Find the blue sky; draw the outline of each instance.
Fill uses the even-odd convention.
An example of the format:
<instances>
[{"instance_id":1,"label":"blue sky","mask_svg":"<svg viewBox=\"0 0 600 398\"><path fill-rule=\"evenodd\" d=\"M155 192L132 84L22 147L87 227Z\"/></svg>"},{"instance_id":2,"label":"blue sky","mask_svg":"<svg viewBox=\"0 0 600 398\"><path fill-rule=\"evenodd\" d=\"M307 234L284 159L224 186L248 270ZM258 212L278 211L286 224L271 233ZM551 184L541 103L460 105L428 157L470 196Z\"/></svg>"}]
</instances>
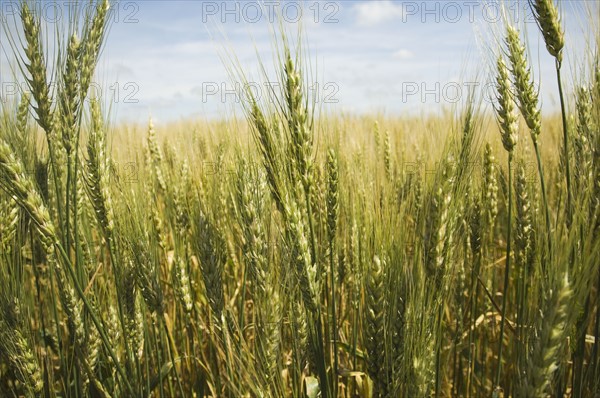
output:
<instances>
[{"instance_id":1,"label":"blue sky","mask_svg":"<svg viewBox=\"0 0 600 398\"><path fill-rule=\"evenodd\" d=\"M266 64L271 64L273 57L273 21L278 15L286 21L288 31L297 32L300 26L308 46L321 108L328 112L383 112L390 114L429 112L439 109L441 103L451 104L466 99L468 87L477 81L481 86L489 76L489 65L498 46L494 41L502 32L501 7L497 1L450 1L434 2L412 1L239 1L122 1L113 4L113 20L98 69L97 80L104 96L113 98L113 117L141 123L151 115L158 122L194 117L204 118L225 117L239 110L240 97L232 92L235 88L223 65L230 62L224 54L234 54L250 77L258 75L257 52ZM529 33L535 78L540 81L544 108L555 109L553 62L546 53L526 2L504 2L506 12ZM585 54L588 31L585 2L562 2L561 11L567 36L568 53L564 62L567 69ZM0 60L3 82L9 81L6 49L5 45ZM57 7L66 7L65 2L52 2ZM49 14L48 2L40 10ZM597 2L586 5L594 7L597 21Z\"/></svg>"}]
</instances>

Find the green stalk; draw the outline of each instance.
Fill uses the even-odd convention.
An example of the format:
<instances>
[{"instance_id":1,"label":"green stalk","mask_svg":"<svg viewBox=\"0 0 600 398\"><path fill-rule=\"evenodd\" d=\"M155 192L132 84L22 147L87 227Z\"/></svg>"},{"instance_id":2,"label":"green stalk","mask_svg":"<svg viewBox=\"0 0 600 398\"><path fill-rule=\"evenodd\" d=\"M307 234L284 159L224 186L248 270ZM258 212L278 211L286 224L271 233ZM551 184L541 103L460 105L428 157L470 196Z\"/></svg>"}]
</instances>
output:
<instances>
[{"instance_id":1,"label":"green stalk","mask_svg":"<svg viewBox=\"0 0 600 398\"><path fill-rule=\"evenodd\" d=\"M322 398L326 398L330 396L329 392L330 386L327 376L326 367L327 369L323 336L323 328L320 310L318 310L316 314L312 314L313 324L311 330L317 333L312 335L317 355L318 367ZM308 218L311 248L312 261L313 265L316 263L316 241L313 224L312 213L312 208L310 199L311 187L310 183L305 186L305 199L307 206L307 216ZM307 319L311 319L310 315Z\"/></svg>"},{"instance_id":2,"label":"green stalk","mask_svg":"<svg viewBox=\"0 0 600 398\"><path fill-rule=\"evenodd\" d=\"M168 328L167 323L165 318L166 314L161 315L161 323L164 329L164 332L166 335L168 343L167 346L171 362L173 364L176 381L178 385L179 390L182 395L180 396L185 396L179 374L179 372L176 367L176 361L175 354L176 348L174 340L169 329Z\"/></svg>"},{"instance_id":3,"label":"green stalk","mask_svg":"<svg viewBox=\"0 0 600 398\"><path fill-rule=\"evenodd\" d=\"M79 167L79 155L78 151L79 145L79 137L81 129L81 124L79 123L77 130L77 138L75 147L75 157L74 161L73 168L75 179L73 183L73 197L72 202L75 207L75 210L73 216L73 236L75 241L74 246L76 253L80 246L79 239L79 220L77 210L77 191L78 179L77 179ZM82 278L85 273L83 267L79 267ZM79 112L78 121L81 117L82 111L80 108ZM68 190L67 193L68 196Z\"/></svg>"},{"instance_id":4,"label":"green stalk","mask_svg":"<svg viewBox=\"0 0 600 398\"><path fill-rule=\"evenodd\" d=\"M458 377L458 372L457 370L459 361L458 344L460 341L459 329L460 327L460 319L458 316L455 322L455 335L453 341L453 365L452 388L452 393L454 396L458 396L458 388L459 384Z\"/></svg>"},{"instance_id":5,"label":"green stalk","mask_svg":"<svg viewBox=\"0 0 600 398\"><path fill-rule=\"evenodd\" d=\"M333 397L336 398L338 391L338 385L337 381L338 375L338 362L337 339L337 327L336 308L335 269L335 265L333 253L334 242L333 241L333 237L330 237L330 262L331 284L331 294L332 316L332 325L334 360L334 364L332 372L333 384Z\"/></svg>"},{"instance_id":6,"label":"green stalk","mask_svg":"<svg viewBox=\"0 0 600 398\"><path fill-rule=\"evenodd\" d=\"M67 254L70 255L71 251L70 230L70 188L71 182L72 164L72 160L70 152L67 156L67 177L66 181L65 210L65 238Z\"/></svg>"},{"instance_id":7,"label":"green stalk","mask_svg":"<svg viewBox=\"0 0 600 398\"><path fill-rule=\"evenodd\" d=\"M302 377L301 375L302 361L301 348L298 343L300 339L298 337L298 326L297 321L298 317L293 316L290 322L292 341L292 348L293 354L295 361L295 366L293 366L293 375L291 378L292 389L293 393L292 396L295 397L302 396L302 389L300 381ZM290 307L289 311L291 312L294 310Z\"/></svg>"},{"instance_id":8,"label":"green stalk","mask_svg":"<svg viewBox=\"0 0 600 398\"><path fill-rule=\"evenodd\" d=\"M312 340L316 353L317 371L319 376L321 392L321 398L327 398L331 396L330 391L331 387L327 375L326 363L323 339L323 329L321 312L318 308L316 312L312 314L307 311L307 315L309 319L312 317L313 321L309 328L311 341Z\"/></svg>"},{"instance_id":9,"label":"green stalk","mask_svg":"<svg viewBox=\"0 0 600 398\"><path fill-rule=\"evenodd\" d=\"M549 208L547 199L545 183L543 169L539 147L537 141L534 141L534 147L536 155L539 176L543 203L544 205L547 237L548 255L551 259L552 255L551 230L550 216L549 213ZM542 267L545 271L545 261L542 261ZM509 168L509 177L511 172ZM509 185L509 191L512 189Z\"/></svg>"},{"instance_id":10,"label":"green stalk","mask_svg":"<svg viewBox=\"0 0 600 398\"><path fill-rule=\"evenodd\" d=\"M495 386L499 386L500 382L502 365L503 343L504 330L506 321L506 314L508 290L510 278L509 276L510 268L511 236L512 206L512 152L508 152L508 210L507 233L507 238L506 259L504 281L501 321L498 355L498 362Z\"/></svg>"},{"instance_id":11,"label":"green stalk","mask_svg":"<svg viewBox=\"0 0 600 398\"><path fill-rule=\"evenodd\" d=\"M481 252L477 253L472 269L470 289L471 295L471 302L468 345L468 363L469 367L467 376L466 391L466 396L469 397L471 392L471 384L474 372L475 371L474 364L475 353L473 352L475 327L478 304L479 285L477 283L477 278L480 272L482 256Z\"/></svg>"},{"instance_id":12,"label":"green stalk","mask_svg":"<svg viewBox=\"0 0 600 398\"><path fill-rule=\"evenodd\" d=\"M244 266L242 270L243 274L242 281L241 298L239 308L239 313L238 322L240 326L239 327L240 330L243 331L245 326L245 315L244 317L245 309L245 301L247 281L247 276L246 267ZM240 347L240 357L241 355L241 349Z\"/></svg>"},{"instance_id":13,"label":"green stalk","mask_svg":"<svg viewBox=\"0 0 600 398\"><path fill-rule=\"evenodd\" d=\"M557 76L559 95L561 107L561 111L563 130L564 160L565 158L565 169L567 192L567 227L570 228L572 224L573 211L572 202L571 178L570 173L569 144L568 146L568 129L566 111L561 78L561 63L557 58L555 63Z\"/></svg>"},{"instance_id":14,"label":"green stalk","mask_svg":"<svg viewBox=\"0 0 600 398\"><path fill-rule=\"evenodd\" d=\"M159 337L155 336L155 347L157 358L157 362L158 364L162 364L159 342L160 337L160 333L159 332ZM162 378L159 383L159 395L161 398L165 396L163 383ZM156 331L155 327L152 328ZM154 327L154 322L153 321L153 325ZM170 387L170 382L169 385Z\"/></svg>"},{"instance_id":15,"label":"green stalk","mask_svg":"<svg viewBox=\"0 0 600 398\"><path fill-rule=\"evenodd\" d=\"M359 322L357 314L361 311L360 302L356 304L358 308L353 308L353 319L352 342L352 363L353 365L352 370L357 369L357 356L358 334ZM356 381L352 385L352 396L354 396L356 391L357 384ZM356 294L353 290L352 294L354 295ZM352 297L351 300L355 300Z\"/></svg>"},{"instance_id":16,"label":"green stalk","mask_svg":"<svg viewBox=\"0 0 600 398\"><path fill-rule=\"evenodd\" d=\"M582 397L584 376L585 337L587 328L589 321L588 315L590 312L590 307L591 301L590 296L588 293L584 306L582 310L582 314L578 320L576 326L576 334L577 336L576 347L573 353L573 359L574 363L573 368L573 384L572 389L573 393L573 397L578 398Z\"/></svg>"},{"instance_id":17,"label":"green stalk","mask_svg":"<svg viewBox=\"0 0 600 398\"><path fill-rule=\"evenodd\" d=\"M600 335L600 294L597 294L596 301L596 308L597 306L594 333L594 343L592 351L592 359L591 359L593 363L591 367L592 371L592 377L596 380L598 380L599 373L598 370L600 369L599 364L600 356L599 358ZM600 273L599 271L597 281L597 292L600 292Z\"/></svg>"},{"instance_id":18,"label":"green stalk","mask_svg":"<svg viewBox=\"0 0 600 398\"><path fill-rule=\"evenodd\" d=\"M149 358L148 354L144 359L144 367L146 371L146 374L150 374ZM149 396L150 392L153 391L150 378L147 378L146 387L147 392L144 396ZM144 344L150 340L147 329L147 325L144 323L143 331L144 335ZM141 365L136 355L136 371L141 375ZM143 393L144 389L140 382L140 389ZM144 311L143 307L141 310Z\"/></svg>"},{"instance_id":19,"label":"green stalk","mask_svg":"<svg viewBox=\"0 0 600 398\"><path fill-rule=\"evenodd\" d=\"M568 129L566 113L561 77L561 62L557 58L555 63L560 101L563 130L563 141L565 165L565 172L567 191L567 228L570 229L573 221L573 206L570 171L570 163L568 139ZM574 397L581 397L583 382L583 374L585 343L585 327L587 323L585 315L577 321L577 330L580 331L576 344L576 348L573 354L573 360L574 364L573 373L573 387ZM574 264L574 248L571 248L572 252L569 258L569 269L572 269ZM590 302L590 298L588 294L585 304L584 314L587 314Z\"/></svg>"},{"instance_id":20,"label":"green stalk","mask_svg":"<svg viewBox=\"0 0 600 398\"><path fill-rule=\"evenodd\" d=\"M523 268L518 271L519 276L516 295L516 301L518 306L517 315L517 368L520 376L522 374L521 371L527 363L527 353L525 339L525 317L526 305L528 298L528 288L527 281L528 279L527 264L520 264Z\"/></svg>"},{"instance_id":21,"label":"green stalk","mask_svg":"<svg viewBox=\"0 0 600 398\"><path fill-rule=\"evenodd\" d=\"M50 138L48 138L48 152L50 160L50 164L52 169L52 174L54 182L57 206L56 207L57 212L59 220L59 225L62 226L62 222L64 222L64 218L62 212L62 206L58 205L62 202L62 194L60 181L57 169L59 166L57 163L56 159L51 142ZM47 136L49 136L50 132L47 132Z\"/></svg>"},{"instance_id":22,"label":"green stalk","mask_svg":"<svg viewBox=\"0 0 600 398\"><path fill-rule=\"evenodd\" d=\"M441 384L441 351L442 347L441 337L443 334L443 316L444 304L439 302L439 310L436 323L437 328L436 333L437 331L438 340L436 344L436 352L435 375L435 397L437 398L440 396Z\"/></svg>"},{"instance_id":23,"label":"green stalk","mask_svg":"<svg viewBox=\"0 0 600 398\"><path fill-rule=\"evenodd\" d=\"M314 232L311 201L310 202L311 187L310 183L305 186L305 199L307 207L307 214L309 226L310 240L311 252L313 266L316 262L316 240Z\"/></svg>"}]
</instances>

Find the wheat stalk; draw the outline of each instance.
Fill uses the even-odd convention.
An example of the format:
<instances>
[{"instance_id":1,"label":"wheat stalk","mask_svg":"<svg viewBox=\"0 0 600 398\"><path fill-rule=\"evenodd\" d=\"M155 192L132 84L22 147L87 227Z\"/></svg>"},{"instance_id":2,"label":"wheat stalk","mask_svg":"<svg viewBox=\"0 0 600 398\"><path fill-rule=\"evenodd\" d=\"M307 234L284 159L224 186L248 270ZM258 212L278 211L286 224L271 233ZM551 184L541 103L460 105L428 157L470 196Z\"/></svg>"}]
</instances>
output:
<instances>
[{"instance_id":1,"label":"wheat stalk","mask_svg":"<svg viewBox=\"0 0 600 398\"><path fill-rule=\"evenodd\" d=\"M547 50L555 59L555 64L561 109L561 113L563 125L563 152L565 168L565 176L567 188L567 226L570 227L573 215L573 201L571 185L568 124L566 112L566 106L563 91L561 72L562 59L563 57L562 52L564 45L564 34L561 25L557 8L552 0L536 0L533 2L530 0L534 15L539 28L543 35Z\"/></svg>"}]
</instances>

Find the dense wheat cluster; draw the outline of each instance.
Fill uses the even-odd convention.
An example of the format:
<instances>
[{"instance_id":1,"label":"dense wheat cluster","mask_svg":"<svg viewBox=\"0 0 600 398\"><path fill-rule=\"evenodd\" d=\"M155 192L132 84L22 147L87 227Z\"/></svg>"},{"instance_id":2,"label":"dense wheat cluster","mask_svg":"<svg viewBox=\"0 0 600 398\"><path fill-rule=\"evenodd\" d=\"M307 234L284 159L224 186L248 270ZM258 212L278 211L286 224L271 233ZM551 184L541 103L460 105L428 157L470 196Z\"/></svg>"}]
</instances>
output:
<instances>
[{"instance_id":1,"label":"dense wheat cluster","mask_svg":"<svg viewBox=\"0 0 600 398\"><path fill-rule=\"evenodd\" d=\"M510 397L600 397L600 69L598 52L580 64L573 92L563 92L561 74L565 41L558 10L551 0L530 2L548 52L555 59L561 115L543 114L524 35L517 24L506 21L489 78L495 89L493 108L485 110L474 99L450 114L420 118L321 116L310 98L306 57L282 35L277 37L279 88L270 98L249 98L244 107L246 120L154 126L110 126L103 100L90 88L108 25L109 3L99 0L79 22L75 21L56 48L55 65L48 65L47 46L39 15L25 2L21 3L18 38L11 41L27 86L17 101L1 104L0 127L0 396L5 397ZM230 67L232 78L245 82L241 67Z\"/></svg>"}]
</instances>

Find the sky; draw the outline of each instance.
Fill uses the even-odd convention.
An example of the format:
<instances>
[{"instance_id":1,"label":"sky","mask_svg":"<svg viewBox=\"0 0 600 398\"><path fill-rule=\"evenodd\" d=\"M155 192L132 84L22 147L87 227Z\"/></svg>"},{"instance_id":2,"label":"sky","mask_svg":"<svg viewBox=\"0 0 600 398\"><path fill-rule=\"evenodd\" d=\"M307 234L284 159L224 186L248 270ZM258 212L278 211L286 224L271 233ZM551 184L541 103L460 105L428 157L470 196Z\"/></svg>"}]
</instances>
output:
<instances>
[{"instance_id":1,"label":"sky","mask_svg":"<svg viewBox=\"0 0 600 398\"><path fill-rule=\"evenodd\" d=\"M202 1L198 0L154 1L134 1L122 0L111 5L111 23L97 71L95 88L111 106L112 116L117 120L142 122L150 116L159 123L191 118L223 118L238 113L246 98L235 90L245 86L233 82L227 71L235 62L243 69L255 92L267 94L267 88L259 72L259 58L266 65L270 80L274 80L274 34L281 19L292 38L301 30L307 60L311 67L311 92L315 94L319 109L326 112L381 113L392 115L427 113L458 105L467 100L471 87L479 91L485 104L491 103L490 77L503 31L503 15L507 15L528 35L534 76L539 86L544 109L556 110L554 64L545 49L527 2L469 1L328 1ZM575 67L587 51L590 29L586 9L594 8L593 14L598 22L597 2L561 2L560 10L566 33L567 50L565 65L570 85L583 72ZM14 92L15 79L10 69L12 53L5 28L0 35L0 78L3 102ZM69 1L35 2L48 30L67 19ZM4 0L0 4L3 20L9 21L16 8L16 1Z\"/></svg>"}]
</instances>

